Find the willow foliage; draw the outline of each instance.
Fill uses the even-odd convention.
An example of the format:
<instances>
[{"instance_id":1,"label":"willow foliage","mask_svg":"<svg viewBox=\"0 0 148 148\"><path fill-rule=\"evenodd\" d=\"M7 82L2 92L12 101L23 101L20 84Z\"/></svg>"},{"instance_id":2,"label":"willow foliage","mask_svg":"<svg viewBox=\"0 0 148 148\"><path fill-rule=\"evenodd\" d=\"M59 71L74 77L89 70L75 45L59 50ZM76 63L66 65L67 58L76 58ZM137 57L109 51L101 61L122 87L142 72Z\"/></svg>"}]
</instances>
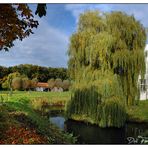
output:
<instances>
[{"instance_id":1,"label":"willow foliage","mask_svg":"<svg viewBox=\"0 0 148 148\"><path fill-rule=\"evenodd\" d=\"M124 13L120 12L115 12L104 14L97 11L93 12L89 11L81 14L79 20L78 29L71 37L69 49L69 72L71 77L74 81L72 88L73 93L71 97L71 101L67 107L67 112L69 117L72 117L72 115L85 115L93 119L94 122L103 127L110 126L114 126L119 127L123 125L126 119L126 105L130 106L135 104L136 98L139 98L139 92L137 84L138 77L140 74L144 77L145 70L145 66L144 51L146 40L146 35L144 27L132 16L129 16Z\"/></svg>"}]
</instances>

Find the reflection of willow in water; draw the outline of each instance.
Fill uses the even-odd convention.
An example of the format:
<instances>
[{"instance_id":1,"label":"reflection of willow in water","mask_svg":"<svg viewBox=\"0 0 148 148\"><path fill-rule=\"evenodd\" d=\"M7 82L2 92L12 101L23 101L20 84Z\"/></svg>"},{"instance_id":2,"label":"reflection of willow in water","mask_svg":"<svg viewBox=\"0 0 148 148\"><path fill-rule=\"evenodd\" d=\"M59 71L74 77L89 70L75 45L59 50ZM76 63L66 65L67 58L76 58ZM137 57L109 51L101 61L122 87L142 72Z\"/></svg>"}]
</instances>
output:
<instances>
[{"instance_id":1,"label":"reflection of willow in water","mask_svg":"<svg viewBox=\"0 0 148 148\"><path fill-rule=\"evenodd\" d=\"M125 143L125 132L124 128L101 128L97 126L88 124L88 125L83 123L79 123L74 121L69 120L65 122L66 126L66 131L75 134L73 135L78 137L78 143L83 144L118 144Z\"/></svg>"},{"instance_id":2,"label":"reflection of willow in water","mask_svg":"<svg viewBox=\"0 0 148 148\"><path fill-rule=\"evenodd\" d=\"M125 131L126 129L126 136L128 137L129 136L130 137L137 138L137 136L141 135L141 136L148 136L148 134L146 135L145 134L146 131L148 131L148 124L144 123L136 124L137 123L134 123L130 124L126 124L125 127L126 125Z\"/></svg>"},{"instance_id":3,"label":"reflection of willow in water","mask_svg":"<svg viewBox=\"0 0 148 148\"><path fill-rule=\"evenodd\" d=\"M77 122L72 120L68 120L64 123L66 126L65 130L70 133L73 133L75 137L76 135L78 138L78 143L93 144L127 144L128 142L127 138L129 137L133 137L136 138L140 135L144 135L143 134L148 128L148 124L143 124L129 123L125 124L125 126L121 128L101 128L97 126L88 124L88 125L84 123L80 122Z\"/></svg>"},{"instance_id":4,"label":"reflection of willow in water","mask_svg":"<svg viewBox=\"0 0 148 148\"><path fill-rule=\"evenodd\" d=\"M77 142L81 144L126 144L130 142L126 139L129 137L137 138L139 135L146 136L142 134L145 133L148 128L148 124L144 124L140 123L141 124L131 123L126 123L124 127L120 128L101 128L97 126L89 124L88 122L88 124L71 120L67 120L64 115L64 110L61 110L61 108L53 108L53 111L51 107L48 111L48 115L47 116L52 123L62 130L69 133L73 133L74 136L77 137Z\"/></svg>"}]
</instances>

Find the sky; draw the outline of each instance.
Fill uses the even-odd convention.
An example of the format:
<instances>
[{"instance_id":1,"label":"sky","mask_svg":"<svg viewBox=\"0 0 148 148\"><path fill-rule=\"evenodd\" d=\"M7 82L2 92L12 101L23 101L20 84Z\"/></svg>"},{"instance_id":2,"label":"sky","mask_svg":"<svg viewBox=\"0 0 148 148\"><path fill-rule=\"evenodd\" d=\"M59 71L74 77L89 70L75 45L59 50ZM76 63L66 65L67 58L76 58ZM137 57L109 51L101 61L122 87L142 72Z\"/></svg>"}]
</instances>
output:
<instances>
[{"instance_id":1,"label":"sky","mask_svg":"<svg viewBox=\"0 0 148 148\"><path fill-rule=\"evenodd\" d=\"M31 64L50 67L67 67L68 56L67 52L69 44L69 39L72 33L76 32L79 15L87 10L97 10L105 12L118 11L123 11L130 15L134 15L136 19L140 21L144 26L144 27L148 27L148 4L47 4L47 16L40 18L37 16L34 17L40 22L38 28L33 30L35 33L26 38L22 41L15 41L15 46L8 51L10 52L0 51L0 65L7 67L22 64ZM36 4L29 4L29 5L34 14L36 8Z\"/></svg>"}]
</instances>

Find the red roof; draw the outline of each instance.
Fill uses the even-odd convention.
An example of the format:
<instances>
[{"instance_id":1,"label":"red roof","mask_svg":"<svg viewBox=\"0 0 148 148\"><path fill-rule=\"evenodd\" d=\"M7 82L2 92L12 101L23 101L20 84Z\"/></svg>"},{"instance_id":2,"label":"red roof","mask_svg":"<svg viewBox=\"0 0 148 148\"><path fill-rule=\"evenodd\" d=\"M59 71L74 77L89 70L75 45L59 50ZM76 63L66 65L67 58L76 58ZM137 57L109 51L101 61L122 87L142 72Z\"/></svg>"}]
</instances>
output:
<instances>
[{"instance_id":1,"label":"red roof","mask_svg":"<svg viewBox=\"0 0 148 148\"><path fill-rule=\"evenodd\" d=\"M38 87L48 88L48 83L40 82L38 82L37 84L37 88Z\"/></svg>"}]
</instances>

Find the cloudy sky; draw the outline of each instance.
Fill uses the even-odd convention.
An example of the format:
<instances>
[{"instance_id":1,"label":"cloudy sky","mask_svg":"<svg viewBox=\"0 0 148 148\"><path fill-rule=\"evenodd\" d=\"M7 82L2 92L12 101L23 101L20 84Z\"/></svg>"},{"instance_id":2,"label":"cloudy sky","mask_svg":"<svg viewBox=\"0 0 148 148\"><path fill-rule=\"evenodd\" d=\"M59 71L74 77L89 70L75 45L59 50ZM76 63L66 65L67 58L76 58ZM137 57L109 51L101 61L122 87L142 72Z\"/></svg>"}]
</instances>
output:
<instances>
[{"instance_id":1,"label":"cloudy sky","mask_svg":"<svg viewBox=\"0 0 148 148\"><path fill-rule=\"evenodd\" d=\"M40 17L35 16L36 20L37 18L40 24L38 28L34 30L34 34L27 38L22 41L15 41L15 46L8 51L10 52L0 51L0 65L5 66L11 66L21 64L35 64L43 66L52 67L67 67L67 63L68 59L67 53L70 35L76 30L79 14L87 10L100 10L105 12L118 11L123 11L131 15L133 14L136 18L138 20L146 27L148 27L148 4L47 4L47 13L46 17L38 18ZM36 4L29 4L33 12L34 12L36 8Z\"/></svg>"}]
</instances>

